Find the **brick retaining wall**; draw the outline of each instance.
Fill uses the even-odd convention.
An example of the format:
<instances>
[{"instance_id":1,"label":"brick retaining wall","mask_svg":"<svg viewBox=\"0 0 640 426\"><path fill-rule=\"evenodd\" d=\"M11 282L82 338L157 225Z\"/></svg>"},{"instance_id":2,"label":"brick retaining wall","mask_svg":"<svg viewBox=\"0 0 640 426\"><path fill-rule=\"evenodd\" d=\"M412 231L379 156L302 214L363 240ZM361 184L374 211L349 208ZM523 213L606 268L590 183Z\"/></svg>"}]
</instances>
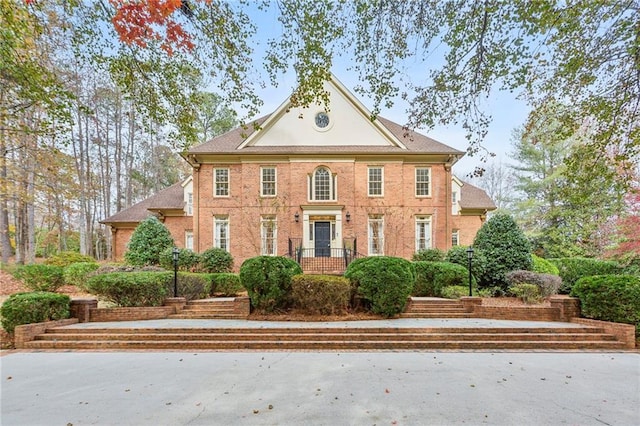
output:
<instances>
[{"instance_id":1,"label":"brick retaining wall","mask_svg":"<svg viewBox=\"0 0 640 426\"><path fill-rule=\"evenodd\" d=\"M90 321L93 322L130 321L160 319L164 319L175 312L175 306L162 306L160 307L130 307L98 308L90 309Z\"/></svg>"},{"instance_id":2,"label":"brick retaining wall","mask_svg":"<svg viewBox=\"0 0 640 426\"><path fill-rule=\"evenodd\" d=\"M634 349L636 344L635 331L635 325L610 322L596 320L583 318L572 318L570 322L588 326L599 327L603 328L606 333L615 335L618 341L624 342L626 349Z\"/></svg>"},{"instance_id":3,"label":"brick retaining wall","mask_svg":"<svg viewBox=\"0 0 640 426\"><path fill-rule=\"evenodd\" d=\"M14 336L14 344L17 349L21 349L25 348L24 343L34 340L35 336L42 334L48 329L57 327L70 325L78 323L78 318L70 318L68 319L21 325L15 327Z\"/></svg>"}]
</instances>

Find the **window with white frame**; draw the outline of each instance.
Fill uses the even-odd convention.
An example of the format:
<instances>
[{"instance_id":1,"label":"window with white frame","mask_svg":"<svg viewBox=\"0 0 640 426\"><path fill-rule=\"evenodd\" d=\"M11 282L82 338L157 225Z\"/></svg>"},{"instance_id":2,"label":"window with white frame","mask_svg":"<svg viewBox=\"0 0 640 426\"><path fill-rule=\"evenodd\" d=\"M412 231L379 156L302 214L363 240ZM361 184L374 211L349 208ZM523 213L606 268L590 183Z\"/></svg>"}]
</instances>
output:
<instances>
[{"instance_id":1,"label":"window with white frame","mask_svg":"<svg viewBox=\"0 0 640 426\"><path fill-rule=\"evenodd\" d=\"M415 222L416 224L416 251L428 249L432 247L431 240L431 216L416 216Z\"/></svg>"},{"instance_id":2,"label":"window with white frame","mask_svg":"<svg viewBox=\"0 0 640 426\"><path fill-rule=\"evenodd\" d=\"M187 199L186 212L188 216L192 216L193 214L193 193L189 192L188 194L187 192Z\"/></svg>"},{"instance_id":3,"label":"window with white frame","mask_svg":"<svg viewBox=\"0 0 640 426\"><path fill-rule=\"evenodd\" d=\"M332 174L328 168L324 167L320 167L315 170L313 174L309 176L309 199L313 201L334 201L337 199L336 176Z\"/></svg>"},{"instance_id":4,"label":"window with white frame","mask_svg":"<svg viewBox=\"0 0 640 426\"><path fill-rule=\"evenodd\" d=\"M379 255L384 255L384 217L381 215L373 215L369 216L368 223L368 253L370 256Z\"/></svg>"},{"instance_id":5,"label":"window with white frame","mask_svg":"<svg viewBox=\"0 0 640 426\"><path fill-rule=\"evenodd\" d=\"M220 248L229 251L229 220L228 216L214 216L214 242L213 246L216 248Z\"/></svg>"},{"instance_id":6,"label":"window with white frame","mask_svg":"<svg viewBox=\"0 0 640 426\"><path fill-rule=\"evenodd\" d=\"M427 167L417 167L415 170L415 181L416 197L427 197L431 195L430 188L430 181L431 169Z\"/></svg>"},{"instance_id":7,"label":"window with white frame","mask_svg":"<svg viewBox=\"0 0 640 426\"><path fill-rule=\"evenodd\" d=\"M452 235L452 246L458 246L459 244L459 230L453 230Z\"/></svg>"},{"instance_id":8,"label":"window with white frame","mask_svg":"<svg viewBox=\"0 0 640 426\"><path fill-rule=\"evenodd\" d=\"M379 166L372 166L368 168L368 196L383 196L383 167Z\"/></svg>"},{"instance_id":9,"label":"window with white frame","mask_svg":"<svg viewBox=\"0 0 640 426\"><path fill-rule=\"evenodd\" d=\"M275 216L262 216L261 219L261 255L273 256L277 255L277 224Z\"/></svg>"},{"instance_id":10,"label":"window with white frame","mask_svg":"<svg viewBox=\"0 0 640 426\"><path fill-rule=\"evenodd\" d=\"M194 244L194 239L193 232L191 231L185 231L185 248L191 250L193 250Z\"/></svg>"},{"instance_id":11,"label":"window with white frame","mask_svg":"<svg viewBox=\"0 0 640 426\"><path fill-rule=\"evenodd\" d=\"M260 183L261 187L261 196L265 197L274 196L276 195L276 167L270 166L261 167Z\"/></svg>"},{"instance_id":12,"label":"window with white frame","mask_svg":"<svg viewBox=\"0 0 640 426\"><path fill-rule=\"evenodd\" d=\"M214 168L214 196L219 197L225 197L229 196L229 168Z\"/></svg>"}]
</instances>

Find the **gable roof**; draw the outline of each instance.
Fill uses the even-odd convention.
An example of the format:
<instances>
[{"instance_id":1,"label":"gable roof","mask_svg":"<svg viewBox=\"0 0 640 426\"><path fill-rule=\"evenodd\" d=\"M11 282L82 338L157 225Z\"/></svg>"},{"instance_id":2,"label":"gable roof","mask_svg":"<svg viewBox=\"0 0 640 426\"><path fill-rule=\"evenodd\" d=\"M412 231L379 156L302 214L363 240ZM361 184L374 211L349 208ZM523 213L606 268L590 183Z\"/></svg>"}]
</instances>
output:
<instances>
[{"instance_id":1,"label":"gable roof","mask_svg":"<svg viewBox=\"0 0 640 426\"><path fill-rule=\"evenodd\" d=\"M477 187L467 182L463 181L459 203L461 209L476 209L495 210L496 206L492 200L483 189Z\"/></svg>"},{"instance_id":2,"label":"gable roof","mask_svg":"<svg viewBox=\"0 0 640 426\"><path fill-rule=\"evenodd\" d=\"M181 181L171 186L162 190L156 194L99 222L104 224L123 223L134 223L141 222L152 214L151 210L184 209L184 193Z\"/></svg>"}]
</instances>

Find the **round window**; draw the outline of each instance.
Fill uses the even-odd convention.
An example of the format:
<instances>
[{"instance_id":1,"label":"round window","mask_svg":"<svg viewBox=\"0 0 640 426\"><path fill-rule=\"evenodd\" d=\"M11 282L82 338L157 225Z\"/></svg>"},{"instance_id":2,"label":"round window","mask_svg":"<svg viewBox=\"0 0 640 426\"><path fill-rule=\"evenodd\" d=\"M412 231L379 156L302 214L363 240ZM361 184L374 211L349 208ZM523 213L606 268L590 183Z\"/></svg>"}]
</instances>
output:
<instances>
[{"instance_id":1,"label":"round window","mask_svg":"<svg viewBox=\"0 0 640 426\"><path fill-rule=\"evenodd\" d=\"M327 113L323 112L320 112L316 114L315 119L315 123L318 128L322 128L323 129L327 127L329 125L330 119Z\"/></svg>"}]
</instances>

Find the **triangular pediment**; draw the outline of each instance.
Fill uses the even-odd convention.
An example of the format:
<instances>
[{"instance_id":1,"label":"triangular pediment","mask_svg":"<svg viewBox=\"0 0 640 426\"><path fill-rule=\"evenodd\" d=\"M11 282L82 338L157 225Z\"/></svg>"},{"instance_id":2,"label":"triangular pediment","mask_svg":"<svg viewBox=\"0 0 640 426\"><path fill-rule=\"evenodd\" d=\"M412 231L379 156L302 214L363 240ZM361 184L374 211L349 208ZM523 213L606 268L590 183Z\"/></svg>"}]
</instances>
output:
<instances>
[{"instance_id":1,"label":"triangular pediment","mask_svg":"<svg viewBox=\"0 0 640 426\"><path fill-rule=\"evenodd\" d=\"M325 111L325 106L313 104L307 108L292 107L288 99L264 122L259 131L255 132L244 141L238 148L253 147L318 147L365 146L406 148L378 119L371 121L371 112L347 89L333 75L330 80L325 82L325 89L329 94L329 111Z\"/></svg>"}]
</instances>

